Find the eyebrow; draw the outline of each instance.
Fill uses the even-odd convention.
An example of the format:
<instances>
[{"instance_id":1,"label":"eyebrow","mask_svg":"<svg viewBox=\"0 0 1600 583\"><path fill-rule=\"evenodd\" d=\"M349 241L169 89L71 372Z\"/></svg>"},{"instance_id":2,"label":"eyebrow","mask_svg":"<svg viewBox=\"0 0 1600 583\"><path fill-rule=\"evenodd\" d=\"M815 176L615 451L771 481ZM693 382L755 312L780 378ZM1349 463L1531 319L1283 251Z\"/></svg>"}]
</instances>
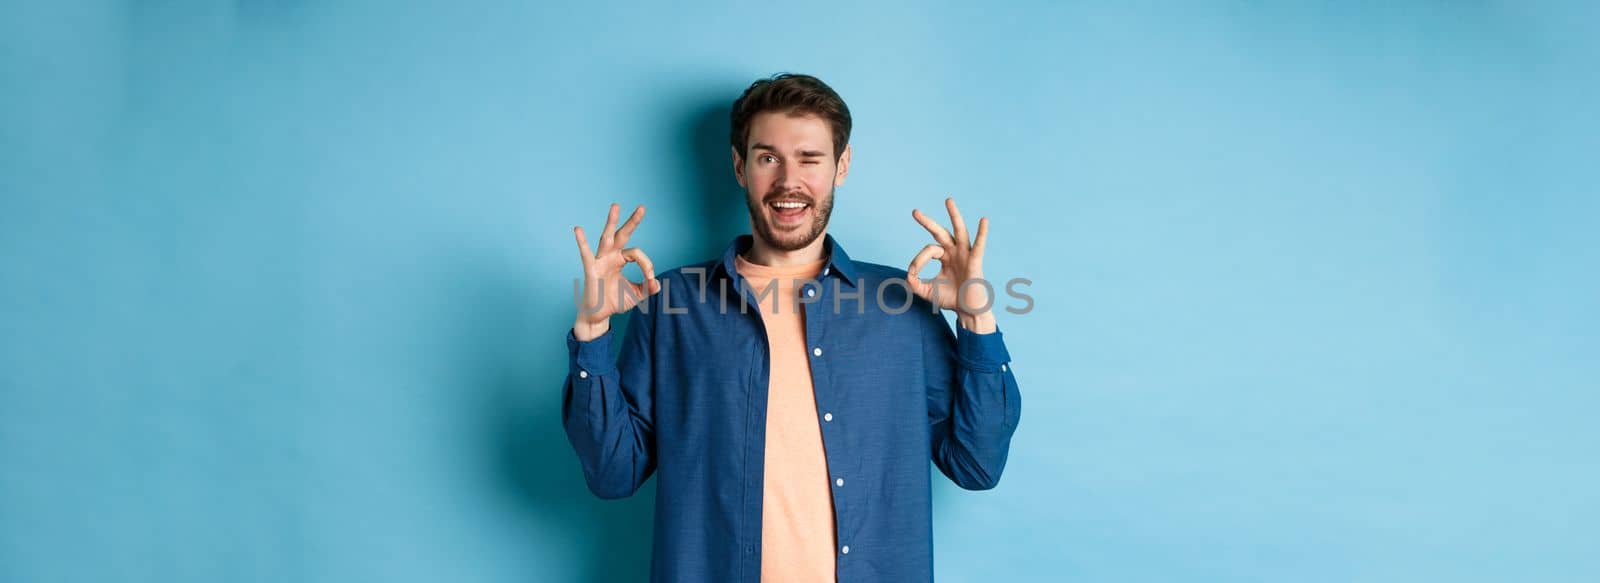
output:
<instances>
[{"instance_id":1,"label":"eyebrow","mask_svg":"<svg viewBox=\"0 0 1600 583\"><path fill-rule=\"evenodd\" d=\"M777 148L769 144L757 142L750 146L751 151L758 150L766 150L776 153L780 153ZM803 157L821 157L827 154L819 150L803 150L798 153Z\"/></svg>"}]
</instances>

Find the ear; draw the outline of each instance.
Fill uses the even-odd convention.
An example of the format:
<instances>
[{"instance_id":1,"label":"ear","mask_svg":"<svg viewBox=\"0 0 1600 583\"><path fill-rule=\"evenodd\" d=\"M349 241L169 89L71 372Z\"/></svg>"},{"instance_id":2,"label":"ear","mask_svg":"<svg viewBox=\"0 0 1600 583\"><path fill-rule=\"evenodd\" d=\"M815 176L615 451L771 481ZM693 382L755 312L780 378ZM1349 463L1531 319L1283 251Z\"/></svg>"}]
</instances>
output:
<instances>
[{"instance_id":1,"label":"ear","mask_svg":"<svg viewBox=\"0 0 1600 583\"><path fill-rule=\"evenodd\" d=\"M839 158L834 183L835 187L843 185L848 174L852 153L851 147L848 143Z\"/></svg>"},{"instance_id":2,"label":"ear","mask_svg":"<svg viewBox=\"0 0 1600 583\"><path fill-rule=\"evenodd\" d=\"M747 188L746 179L743 166L743 158L740 152L735 148L730 145L730 151L732 155L732 162L737 182L741 188Z\"/></svg>"}]
</instances>

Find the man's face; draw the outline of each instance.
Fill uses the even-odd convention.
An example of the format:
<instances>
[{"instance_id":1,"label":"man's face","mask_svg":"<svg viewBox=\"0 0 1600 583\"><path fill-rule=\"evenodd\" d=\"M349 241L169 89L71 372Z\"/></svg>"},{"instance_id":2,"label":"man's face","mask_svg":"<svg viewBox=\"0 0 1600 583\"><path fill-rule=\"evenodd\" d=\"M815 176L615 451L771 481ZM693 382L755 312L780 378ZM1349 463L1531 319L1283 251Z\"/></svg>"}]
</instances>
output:
<instances>
[{"instance_id":1,"label":"man's face","mask_svg":"<svg viewBox=\"0 0 1600 583\"><path fill-rule=\"evenodd\" d=\"M831 128L827 121L815 115L792 115L776 112L756 114L749 124L745 153L734 152L734 164L739 184L745 188L754 234L780 251L793 251L806 247L823 234L832 211L835 187L843 184L848 170L851 149L847 146L838 161L833 156L833 141ZM795 203L801 203L800 208L789 208Z\"/></svg>"}]
</instances>

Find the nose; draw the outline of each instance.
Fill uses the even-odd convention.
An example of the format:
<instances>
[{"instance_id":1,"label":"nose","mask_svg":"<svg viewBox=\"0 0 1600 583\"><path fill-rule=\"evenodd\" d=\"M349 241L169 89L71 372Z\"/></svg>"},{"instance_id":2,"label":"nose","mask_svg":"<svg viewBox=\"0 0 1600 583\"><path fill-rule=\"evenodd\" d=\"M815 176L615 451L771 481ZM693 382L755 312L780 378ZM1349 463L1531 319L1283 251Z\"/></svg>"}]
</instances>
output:
<instances>
[{"instance_id":1,"label":"nose","mask_svg":"<svg viewBox=\"0 0 1600 583\"><path fill-rule=\"evenodd\" d=\"M800 174L797 168L791 168L791 164L797 163L795 162L786 161L780 164L774 179L773 188L781 192L787 192L800 190L802 185L799 179Z\"/></svg>"}]
</instances>

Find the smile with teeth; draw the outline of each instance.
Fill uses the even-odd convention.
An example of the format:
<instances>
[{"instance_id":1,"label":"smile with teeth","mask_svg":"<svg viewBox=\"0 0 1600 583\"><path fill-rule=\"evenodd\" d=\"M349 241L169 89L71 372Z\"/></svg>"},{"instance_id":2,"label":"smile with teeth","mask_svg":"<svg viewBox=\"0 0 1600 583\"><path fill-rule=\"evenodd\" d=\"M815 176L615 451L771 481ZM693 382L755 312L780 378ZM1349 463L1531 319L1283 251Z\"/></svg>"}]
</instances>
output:
<instances>
[{"instance_id":1,"label":"smile with teeth","mask_svg":"<svg viewBox=\"0 0 1600 583\"><path fill-rule=\"evenodd\" d=\"M798 220L803 217L810 205L804 202L798 201L777 201L769 204L780 222L790 222Z\"/></svg>"}]
</instances>

